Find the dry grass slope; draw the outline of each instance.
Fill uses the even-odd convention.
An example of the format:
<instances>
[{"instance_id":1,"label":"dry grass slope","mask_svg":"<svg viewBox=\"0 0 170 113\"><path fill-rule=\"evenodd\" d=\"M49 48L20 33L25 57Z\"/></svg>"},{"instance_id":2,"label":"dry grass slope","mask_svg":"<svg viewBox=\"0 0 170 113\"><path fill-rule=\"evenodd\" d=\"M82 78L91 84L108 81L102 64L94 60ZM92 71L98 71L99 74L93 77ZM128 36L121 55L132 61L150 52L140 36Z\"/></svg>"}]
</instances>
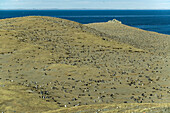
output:
<instances>
[{"instance_id":1,"label":"dry grass slope","mask_svg":"<svg viewBox=\"0 0 170 113\"><path fill-rule=\"evenodd\" d=\"M161 53L166 51L166 52L170 50L170 39L169 41L170 36L168 35L160 34L155 32L151 32L147 31L132 27L122 24L118 23L106 22L104 23L97 23L87 24L87 26L88 26L106 34L113 39L114 39L120 42L126 43L132 45L136 46L135 47L144 49L148 50L152 52L158 51L161 52Z\"/></svg>"},{"instance_id":2,"label":"dry grass slope","mask_svg":"<svg viewBox=\"0 0 170 113\"><path fill-rule=\"evenodd\" d=\"M21 113L21 112L28 113L33 113L31 112L37 113L41 113L46 111L58 109L58 106L54 103L49 103L42 101L44 100L39 99L38 95L34 93L32 94L31 95L32 91L27 87L25 87L18 85L14 84L16 83L2 82L1 80L0 85L0 112L7 113L16 113L14 112Z\"/></svg>"},{"instance_id":3,"label":"dry grass slope","mask_svg":"<svg viewBox=\"0 0 170 113\"><path fill-rule=\"evenodd\" d=\"M92 105L84 106L68 108L65 108L57 110L49 111L45 113L97 113L95 112L100 113L169 113L170 109L170 105L169 103L159 104L152 104L148 103L140 104L132 103L134 104L129 104L125 103L127 104L108 104Z\"/></svg>"},{"instance_id":4,"label":"dry grass slope","mask_svg":"<svg viewBox=\"0 0 170 113\"><path fill-rule=\"evenodd\" d=\"M0 112L13 112L48 112L97 112L94 110L101 110L101 112L128 112L128 110L136 111L147 110L143 108L145 107L149 109L148 107L152 106L156 109L164 108L165 112L169 110L169 104L162 104L170 102L169 79L169 57L167 57L169 45L169 36L161 35L139 30L122 25L98 25L88 27L78 23L62 19L49 17L36 17L33 16L29 17L16 18L0 20L0 91L4 93L0 93ZM146 37L149 35L150 37L155 36L154 40L149 39L141 41L138 39ZM104 26L105 32L100 26ZM138 40L133 41L134 36ZM151 103L149 104L138 104L140 103ZM157 47L159 41L160 47ZM127 36L125 40L122 38ZM139 109L135 107L139 105ZM152 104L154 103L161 103L159 104ZM110 31L111 29L115 31Z\"/></svg>"}]
</instances>

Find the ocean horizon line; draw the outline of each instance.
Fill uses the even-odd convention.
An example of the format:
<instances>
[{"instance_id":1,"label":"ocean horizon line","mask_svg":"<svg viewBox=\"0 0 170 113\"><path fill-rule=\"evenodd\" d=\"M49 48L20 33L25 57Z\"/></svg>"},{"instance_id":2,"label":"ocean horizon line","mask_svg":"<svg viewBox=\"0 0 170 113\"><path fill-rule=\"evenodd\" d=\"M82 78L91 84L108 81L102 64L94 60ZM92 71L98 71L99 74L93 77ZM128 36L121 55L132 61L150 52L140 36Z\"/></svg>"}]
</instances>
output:
<instances>
[{"instance_id":1,"label":"ocean horizon line","mask_svg":"<svg viewBox=\"0 0 170 113\"><path fill-rule=\"evenodd\" d=\"M71 9L67 10L59 9L47 9L49 10L43 9L45 10L39 9L40 10L35 9L29 10L19 9L15 10L17 9L13 10L0 10L0 19L11 18L29 16L47 16L54 17L71 20L72 21L78 22L82 24L94 23L101 22L106 22L113 19L116 19L122 22L123 24L128 25L133 27L142 28L143 30L152 31L165 34L169 34L170 36L170 27L169 29L170 21L170 10L107 10L97 10L83 9L79 10Z\"/></svg>"},{"instance_id":2,"label":"ocean horizon line","mask_svg":"<svg viewBox=\"0 0 170 113\"><path fill-rule=\"evenodd\" d=\"M84 8L80 9L74 8L63 9L57 8L51 8L47 9L49 8L39 9L34 8L32 9L28 9L21 8L17 9L0 9L1 10L170 10L170 9L92 9L88 8L90 9Z\"/></svg>"}]
</instances>

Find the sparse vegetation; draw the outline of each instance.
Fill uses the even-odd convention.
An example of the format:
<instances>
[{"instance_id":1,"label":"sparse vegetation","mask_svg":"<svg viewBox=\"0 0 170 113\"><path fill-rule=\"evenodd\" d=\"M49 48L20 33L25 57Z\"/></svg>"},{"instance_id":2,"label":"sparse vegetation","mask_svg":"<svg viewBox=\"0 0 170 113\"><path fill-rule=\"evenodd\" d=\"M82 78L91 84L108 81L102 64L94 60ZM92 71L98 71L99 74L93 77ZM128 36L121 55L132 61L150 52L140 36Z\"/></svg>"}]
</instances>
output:
<instances>
[{"instance_id":1,"label":"sparse vegetation","mask_svg":"<svg viewBox=\"0 0 170 113\"><path fill-rule=\"evenodd\" d=\"M33 17L25 17L0 20L0 93L0 107L0 112L47 112L51 113L56 112L108 112L149 112L158 110L163 113L169 111L170 104L169 79L169 46L170 36L149 32L126 26L120 23L108 23L84 25L74 22L62 19L49 17Z\"/></svg>"}]
</instances>

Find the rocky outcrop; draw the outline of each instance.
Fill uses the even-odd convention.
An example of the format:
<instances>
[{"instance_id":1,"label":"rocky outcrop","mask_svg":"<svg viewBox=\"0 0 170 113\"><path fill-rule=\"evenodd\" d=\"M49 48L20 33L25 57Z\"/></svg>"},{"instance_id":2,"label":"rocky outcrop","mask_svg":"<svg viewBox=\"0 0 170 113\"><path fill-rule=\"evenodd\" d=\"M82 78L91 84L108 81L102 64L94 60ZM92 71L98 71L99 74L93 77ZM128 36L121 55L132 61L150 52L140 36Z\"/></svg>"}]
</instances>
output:
<instances>
[{"instance_id":1,"label":"rocky outcrop","mask_svg":"<svg viewBox=\"0 0 170 113\"><path fill-rule=\"evenodd\" d=\"M118 20L114 19L112 20L107 21L110 23L120 23L121 25L122 22Z\"/></svg>"}]
</instances>

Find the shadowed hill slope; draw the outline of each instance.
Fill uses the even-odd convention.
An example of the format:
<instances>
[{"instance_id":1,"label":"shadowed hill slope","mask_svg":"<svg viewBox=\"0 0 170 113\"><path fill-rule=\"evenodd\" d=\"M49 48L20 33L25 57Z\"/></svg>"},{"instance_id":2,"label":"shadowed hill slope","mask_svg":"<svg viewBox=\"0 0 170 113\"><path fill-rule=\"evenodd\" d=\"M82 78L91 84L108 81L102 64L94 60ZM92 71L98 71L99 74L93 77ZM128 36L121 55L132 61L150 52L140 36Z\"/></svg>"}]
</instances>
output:
<instances>
[{"instance_id":1,"label":"shadowed hill slope","mask_svg":"<svg viewBox=\"0 0 170 113\"><path fill-rule=\"evenodd\" d=\"M37 100L37 102L47 102L52 105L57 105L56 110L58 107L68 107L86 105L88 105L122 103L168 103L170 99L169 92L169 76L166 71L169 67L169 59L165 58L165 54L159 54L150 50L150 46L145 47L144 49L140 46L133 47L130 42L126 44L117 41L116 36L111 36L106 33L102 33L102 32L78 23L62 19L49 17L24 17L20 18L15 18L0 20L0 82L10 81L17 87L25 87ZM8 111L9 106L13 104L7 104L0 108L0 111ZM18 111L22 106L18 106ZM51 110L56 108L48 108ZM3 90L8 90L8 88Z\"/></svg>"}]
</instances>

